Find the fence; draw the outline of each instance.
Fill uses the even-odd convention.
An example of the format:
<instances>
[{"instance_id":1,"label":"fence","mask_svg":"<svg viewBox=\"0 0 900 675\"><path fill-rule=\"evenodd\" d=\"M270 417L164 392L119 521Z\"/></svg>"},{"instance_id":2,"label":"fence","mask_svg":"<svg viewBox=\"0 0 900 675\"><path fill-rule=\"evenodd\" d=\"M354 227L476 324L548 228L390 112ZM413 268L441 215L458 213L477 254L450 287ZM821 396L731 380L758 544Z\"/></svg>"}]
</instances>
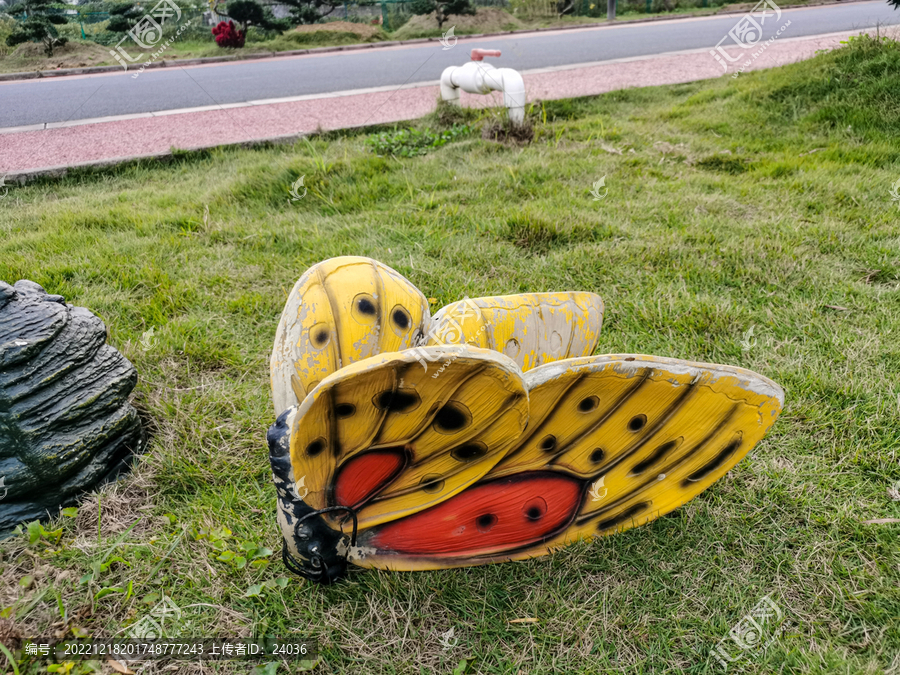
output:
<instances>
[{"instance_id":1,"label":"fence","mask_svg":"<svg viewBox=\"0 0 900 675\"><path fill-rule=\"evenodd\" d=\"M607 5L606 0L469 0L477 7L492 7L505 10L521 19L553 19L562 15L601 18L606 17ZM385 31L396 31L414 15L410 8L414 0L364 0L360 2L343 2L320 21L327 22L339 20L361 23L381 23ZM110 12L85 11L74 8L55 11L67 15L70 24L59 32L71 38L78 36L107 45L111 39L121 37L106 31L104 22L110 18ZM661 13L680 8L701 8L724 5L728 0L617 0L618 13ZM190 10L184 9L184 14L191 18L198 37L207 37L205 28L214 25L224 18L209 11ZM268 4L277 17L288 16L287 8L278 4L277 0L270 2L263 0L261 4ZM25 17L13 16L19 20Z\"/></svg>"},{"instance_id":2,"label":"fence","mask_svg":"<svg viewBox=\"0 0 900 675\"><path fill-rule=\"evenodd\" d=\"M606 16L607 4L605 0L471 0L476 7L494 7L505 10L521 19L552 19L562 15L602 18ZM345 20L370 20L380 15L383 28L388 31L395 30L404 24L413 14L409 8L413 0L379 0L376 5L361 5L345 3L342 8L329 15L325 20L332 20L339 17ZM617 13L663 13L682 8L704 8L721 6L732 0L617 0Z\"/></svg>"}]
</instances>

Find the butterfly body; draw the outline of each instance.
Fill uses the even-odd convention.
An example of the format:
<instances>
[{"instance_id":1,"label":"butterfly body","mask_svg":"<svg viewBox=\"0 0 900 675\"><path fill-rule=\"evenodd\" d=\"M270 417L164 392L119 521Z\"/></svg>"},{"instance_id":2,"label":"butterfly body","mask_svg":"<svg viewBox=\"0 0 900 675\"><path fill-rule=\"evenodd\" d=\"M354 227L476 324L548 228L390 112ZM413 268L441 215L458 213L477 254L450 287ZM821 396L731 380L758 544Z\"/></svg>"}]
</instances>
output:
<instances>
[{"instance_id":1,"label":"butterfly body","mask_svg":"<svg viewBox=\"0 0 900 675\"><path fill-rule=\"evenodd\" d=\"M269 433L270 453L279 499L279 520L285 540L285 562L294 570L323 582L340 576L348 564L396 570L438 569L524 559L545 554L576 540L604 536L651 521L686 502L724 475L762 438L781 410L784 393L769 379L741 368L634 354L588 356L595 348L604 305L596 295L585 293L554 293L465 300L469 315L460 315L459 302L444 308L429 320L426 307L410 309L411 316L422 317L421 334L428 344L362 357L323 376L297 403L283 411ZM273 387L294 377L310 383L310 371L273 375ZM293 363L308 363L316 375L320 364L300 356ZM360 296L356 287L343 290L344 298ZM524 348L512 353L505 348L512 341ZM303 499L290 487L304 486ZM319 318L306 316L304 326ZM347 325L343 315L334 324Z\"/></svg>"}]
</instances>

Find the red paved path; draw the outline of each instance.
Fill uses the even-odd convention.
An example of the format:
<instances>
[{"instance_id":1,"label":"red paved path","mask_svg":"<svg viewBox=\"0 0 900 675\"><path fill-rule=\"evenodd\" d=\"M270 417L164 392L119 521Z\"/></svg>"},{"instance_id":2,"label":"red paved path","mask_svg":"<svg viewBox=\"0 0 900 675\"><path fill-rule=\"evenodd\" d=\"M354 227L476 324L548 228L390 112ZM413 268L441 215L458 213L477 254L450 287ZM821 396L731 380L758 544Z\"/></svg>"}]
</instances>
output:
<instances>
[{"instance_id":1,"label":"red paved path","mask_svg":"<svg viewBox=\"0 0 900 675\"><path fill-rule=\"evenodd\" d=\"M405 89L338 96L330 95L306 100L199 112L157 113L152 117L80 124L68 127L0 134L0 174L14 174L27 171L167 152L174 147L184 149L263 139L286 135L413 119L432 111L439 95L438 86L428 85ZM680 83L722 76L722 67L705 51L622 60L584 67L529 72L524 75L528 100L565 98L595 94L631 87ZM760 55L748 70L776 66L812 57L817 50L837 47L853 32L810 38L779 38ZM463 105L477 106L502 104L502 95L478 96L463 93ZM461 65L467 53L460 50ZM85 77L109 77L104 74Z\"/></svg>"}]
</instances>

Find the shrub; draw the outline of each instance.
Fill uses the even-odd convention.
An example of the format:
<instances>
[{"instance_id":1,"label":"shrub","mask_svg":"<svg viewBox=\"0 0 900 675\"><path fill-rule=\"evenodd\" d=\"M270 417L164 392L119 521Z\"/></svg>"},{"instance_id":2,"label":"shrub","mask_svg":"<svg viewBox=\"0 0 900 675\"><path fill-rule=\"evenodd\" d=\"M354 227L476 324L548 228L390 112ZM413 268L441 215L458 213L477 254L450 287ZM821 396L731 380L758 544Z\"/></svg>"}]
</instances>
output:
<instances>
[{"instance_id":1,"label":"shrub","mask_svg":"<svg viewBox=\"0 0 900 675\"><path fill-rule=\"evenodd\" d=\"M222 21L212 29L212 33L218 46L224 48L243 48L245 41L245 32L236 28L233 21L226 22Z\"/></svg>"},{"instance_id":2,"label":"shrub","mask_svg":"<svg viewBox=\"0 0 900 675\"><path fill-rule=\"evenodd\" d=\"M409 10L414 14L421 15L427 15L434 11L438 24L438 28L441 29L443 24L450 15L474 15L476 12L475 7L471 4L469 0L413 0L410 4Z\"/></svg>"},{"instance_id":3,"label":"shrub","mask_svg":"<svg viewBox=\"0 0 900 675\"><path fill-rule=\"evenodd\" d=\"M68 23L67 15L57 13L53 0L27 0L8 9L11 15L21 13L23 17L11 34L6 37L6 44L11 47L28 41L44 43L45 55L52 56L54 48L66 44L68 38L60 37L56 26Z\"/></svg>"},{"instance_id":4,"label":"shrub","mask_svg":"<svg viewBox=\"0 0 900 675\"><path fill-rule=\"evenodd\" d=\"M6 48L6 39L16 30L17 22L12 17L0 15L0 55L6 55L10 50Z\"/></svg>"},{"instance_id":5,"label":"shrub","mask_svg":"<svg viewBox=\"0 0 900 675\"><path fill-rule=\"evenodd\" d=\"M120 3L111 7L109 11L110 17L107 26L107 30L117 33L123 33L130 30L145 13L142 9L130 3Z\"/></svg>"},{"instance_id":6,"label":"shrub","mask_svg":"<svg viewBox=\"0 0 900 675\"><path fill-rule=\"evenodd\" d=\"M276 19L269 9L260 5L254 0L230 0L227 5L225 15L240 24L240 30L246 36L250 26L257 26L264 30L282 32L290 27L288 21Z\"/></svg>"},{"instance_id":7,"label":"shrub","mask_svg":"<svg viewBox=\"0 0 900 675\"><path fill-rule=\"evenodd\" d=\"M550 0L510 0L509 6L513 14L518 17L531 19L536 18L556 17L556 4ZM603 12L605 12L605 3Z\"/></svg>"}]
</instances>

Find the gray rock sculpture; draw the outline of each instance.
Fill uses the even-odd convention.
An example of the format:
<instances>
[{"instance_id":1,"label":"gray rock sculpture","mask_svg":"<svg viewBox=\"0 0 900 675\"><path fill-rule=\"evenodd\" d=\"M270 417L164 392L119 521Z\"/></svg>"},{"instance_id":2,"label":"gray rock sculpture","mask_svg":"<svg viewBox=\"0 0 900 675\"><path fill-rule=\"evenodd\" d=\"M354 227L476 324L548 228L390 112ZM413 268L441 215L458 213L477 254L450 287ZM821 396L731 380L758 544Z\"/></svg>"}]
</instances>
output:
<instances>
[{"instance_id":1,"label":"gray rock sculpture","mask_svg":"<svg viewBox=\"0 0 900 675\"><path fill-rule=\"evenodd\" d=\"M54 515L60 507L74 504L78 495L116 477L126 468L143 441L143 431L136 411L127 401L138 379L134 365L107 343L105 324L87 309L67 304L62 296L48 294L39 284L23 279L12 286L0 280L0 537L7 535L19 523Z\"/></svg>"}]
</instances>

